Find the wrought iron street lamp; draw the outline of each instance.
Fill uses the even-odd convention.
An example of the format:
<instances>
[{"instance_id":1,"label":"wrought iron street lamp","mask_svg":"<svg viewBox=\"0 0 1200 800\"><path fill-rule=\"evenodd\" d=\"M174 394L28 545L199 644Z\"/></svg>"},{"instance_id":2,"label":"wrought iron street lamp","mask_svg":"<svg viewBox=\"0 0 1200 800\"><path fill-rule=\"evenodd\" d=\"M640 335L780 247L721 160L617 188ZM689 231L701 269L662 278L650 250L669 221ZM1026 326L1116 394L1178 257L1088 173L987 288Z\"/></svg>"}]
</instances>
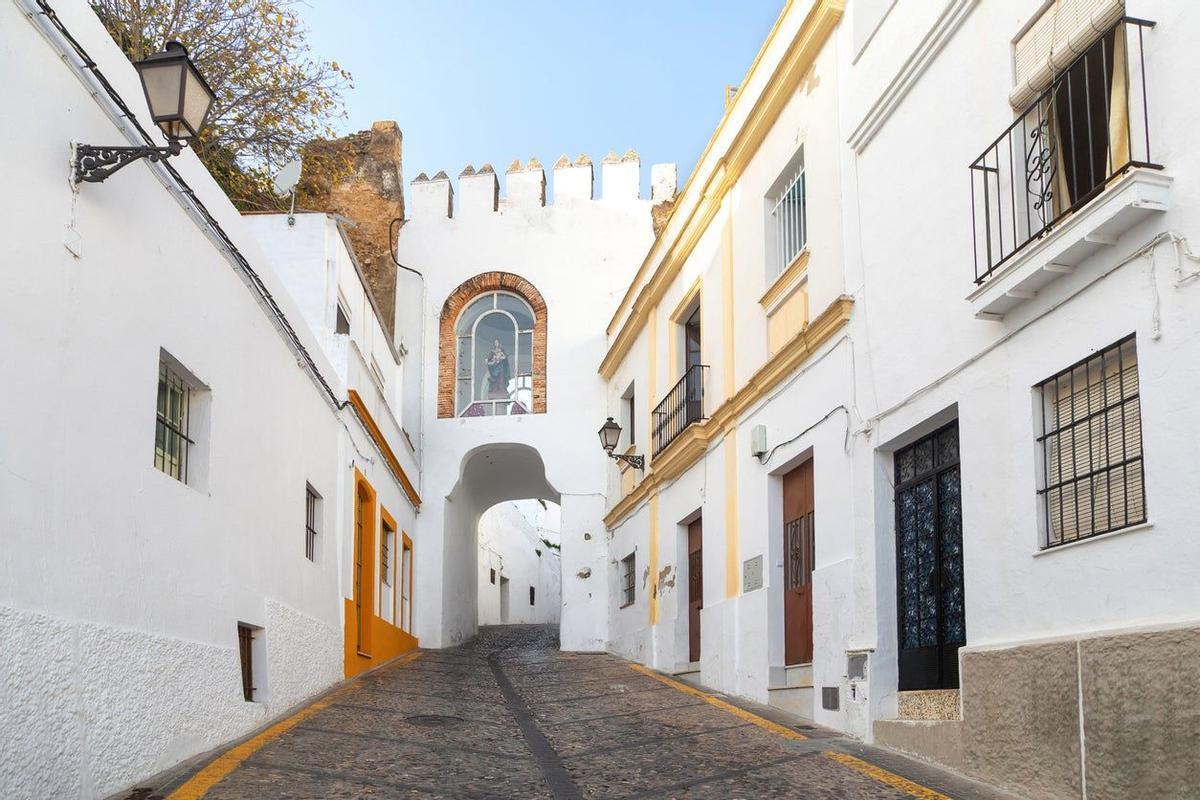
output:
<instances>
[{"instance_id":1,"label":"wrought iron street lamp","mask_svg":"<svg viewBox=\"0 0 1200 800\"><path fill-rule=\"evenodd\" d=\"M180 153L184 142L199 135L213 105L215 94L188 56L186 48L178 42L168 42L164 50L134 64L140 78L152 118L169 140L167 147L137 146L123 146L109 147L80 144L75 146L74 182L100 182L126 165L142 158L158 161Z\"/></svg>"},{"instance_id":2,"label":"wrought iron street lamp","mask_svg":"<svg viewBox=\"0 0 1200 800\"><path fill-rule=\"evenodd\" d=\"M602 445L609 457L619 461L622 461L639 470L645 470L645 461L643 455L629 455L616 453L615 449L619 441L622 430L621 426L609 416L598 432Z\"/></svg>"}]
</instances>

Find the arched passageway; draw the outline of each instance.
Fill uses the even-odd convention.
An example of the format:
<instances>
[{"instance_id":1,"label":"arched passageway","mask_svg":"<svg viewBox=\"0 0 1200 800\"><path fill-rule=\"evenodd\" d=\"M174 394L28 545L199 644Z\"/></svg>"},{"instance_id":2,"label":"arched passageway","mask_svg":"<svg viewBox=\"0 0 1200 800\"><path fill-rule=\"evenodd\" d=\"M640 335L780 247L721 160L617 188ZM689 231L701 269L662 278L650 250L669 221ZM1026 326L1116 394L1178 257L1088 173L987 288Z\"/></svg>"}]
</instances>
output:
<instances>
[{"instance_id":1,"label":"arched passageway","mask_svg":"<svg viewBox=\"0 0 1200 800\"><path fill-rule=\"evenodd\" d=\"M514 501L533 500L560 505L561 495L547 479L545 466L539 451L527 445L514 443L497 443L480 446L467 452L462 459L458 481L446 498L444 512L442 603L443 625L449 645L464 641L477 632L479 621L479 527L481 518L491 508ZM520 601L521 588L510 589L509 604ZM528 591L529 584L526 580L523 591Z\"/></svg>"},{"instance_id":2,"label":"arched passageway","mask_svg":"<svg viewBox=\"0 0 1200 800\"><path fill-rule=\"evenodd\" d=\"M478 527L478 625L523 624L559 625L561 617L561 568L560 507L553 502L527 499L496 504L482 514Z\"/></svg>"}]
</instances>

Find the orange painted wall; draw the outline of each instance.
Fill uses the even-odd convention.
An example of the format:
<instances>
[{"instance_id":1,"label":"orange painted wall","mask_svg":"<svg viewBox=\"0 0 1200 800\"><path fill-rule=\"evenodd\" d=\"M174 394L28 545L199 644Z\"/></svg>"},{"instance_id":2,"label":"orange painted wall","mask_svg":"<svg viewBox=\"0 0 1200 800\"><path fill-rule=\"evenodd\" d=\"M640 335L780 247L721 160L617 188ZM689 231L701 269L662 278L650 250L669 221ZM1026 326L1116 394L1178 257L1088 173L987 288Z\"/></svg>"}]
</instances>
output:
<instances>
[{"instance_id":1,"label":"orange painted wall","mask_svg":"<svg viewBox=\"0 0 1200 800\"><path fill-rule=\"evenodd\" d=\"M357 652L355 640L354 603L353 599L345 598L345 627L344 644L345 676L349 677L385 663L391 659L416 648L419 644L416 638L372 613L368 617L372 651L369 657L361 655Z\"/></svg>"},{"instance_id":2,"label":"orange painted wall","mask_svg":"<svg viewBox=\"0 0 1200 800\"><path fill-rule=\"evenodd\" d=\"M416 638L375 614L375 591L378 574L379 551L376 545L379 513L375 490L359 471L355 469L354 522L354 560L362 559L362 604L364 624L361 653L359 648L355 597L344 598L344 677L350 677L379 665L419 646ZM363 517L361 543L358 534L360 511ZM358 585L352 582L352 592L358 592ZM389 524L395 525L389 514Z\"/></svg>"}]
</instances>

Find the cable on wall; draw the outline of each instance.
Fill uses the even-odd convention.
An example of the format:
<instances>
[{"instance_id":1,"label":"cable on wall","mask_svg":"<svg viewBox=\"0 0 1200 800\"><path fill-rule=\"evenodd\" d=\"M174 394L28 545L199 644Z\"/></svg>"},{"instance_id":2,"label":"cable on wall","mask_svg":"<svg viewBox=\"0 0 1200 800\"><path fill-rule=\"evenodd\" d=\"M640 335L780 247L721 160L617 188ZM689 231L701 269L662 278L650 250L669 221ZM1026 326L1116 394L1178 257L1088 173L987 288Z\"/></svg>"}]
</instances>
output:
<instances>
[{"instance_id":1,"label":"cable on wall","mask_svg":"<svg viewBox=\"0 0 1200 800\"><path fill-rule=\"evenodd\" d=\"M185 197L204 225L205 232L214 237L235 263L299 358L302 366L319 385L330 402L338 410L343 409L349 401L340 401L300 339L295 329L260 276L191 187L169 161L159 161L157 165L171 177L179 194ZM90 74L128 122L134 127L146 146L158 146L137 119L135 115L84 48L73 36L46 0L34 0L41 13L68 43L76 55L82 62L79 66Z\"/></svg>"}]
</instances>

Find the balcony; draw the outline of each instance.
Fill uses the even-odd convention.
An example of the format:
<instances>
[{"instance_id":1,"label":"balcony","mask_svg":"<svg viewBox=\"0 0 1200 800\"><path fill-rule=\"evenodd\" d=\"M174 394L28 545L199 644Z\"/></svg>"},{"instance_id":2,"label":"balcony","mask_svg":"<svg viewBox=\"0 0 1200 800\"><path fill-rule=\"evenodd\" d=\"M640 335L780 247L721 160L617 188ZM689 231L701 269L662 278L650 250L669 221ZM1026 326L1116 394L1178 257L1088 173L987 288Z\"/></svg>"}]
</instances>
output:
<instances>
[{"instance_id":1,"label":"balcony","mask_svg":"<svg viewBox=\"0 0 1200 800\"><path fill-rule=\"evenodd\" d=\"M968 297L980 318L1002 318L1009 310L1034 297L1042 287L1071 272L1098 249L1115 244L1120 235L1150 215L1166 210L1169 179L1152 157L1144 45L1154 23L1125 16L1082 51L985 151L970 166L973 224L975 289Z\"/></svg>"},{"instance_id":2,"label":"balcony","mask_svg":"<svg viewBox=\"0 0 1200 800\"><path fill-rule=\"evenodd\" d=\"M708 366L696 364L688 368L681 379L676 383L654 410L652 416L652 453L655 457L664 450L691 425L704 419L704 384Z\"/></svg>"}]
</instances>

